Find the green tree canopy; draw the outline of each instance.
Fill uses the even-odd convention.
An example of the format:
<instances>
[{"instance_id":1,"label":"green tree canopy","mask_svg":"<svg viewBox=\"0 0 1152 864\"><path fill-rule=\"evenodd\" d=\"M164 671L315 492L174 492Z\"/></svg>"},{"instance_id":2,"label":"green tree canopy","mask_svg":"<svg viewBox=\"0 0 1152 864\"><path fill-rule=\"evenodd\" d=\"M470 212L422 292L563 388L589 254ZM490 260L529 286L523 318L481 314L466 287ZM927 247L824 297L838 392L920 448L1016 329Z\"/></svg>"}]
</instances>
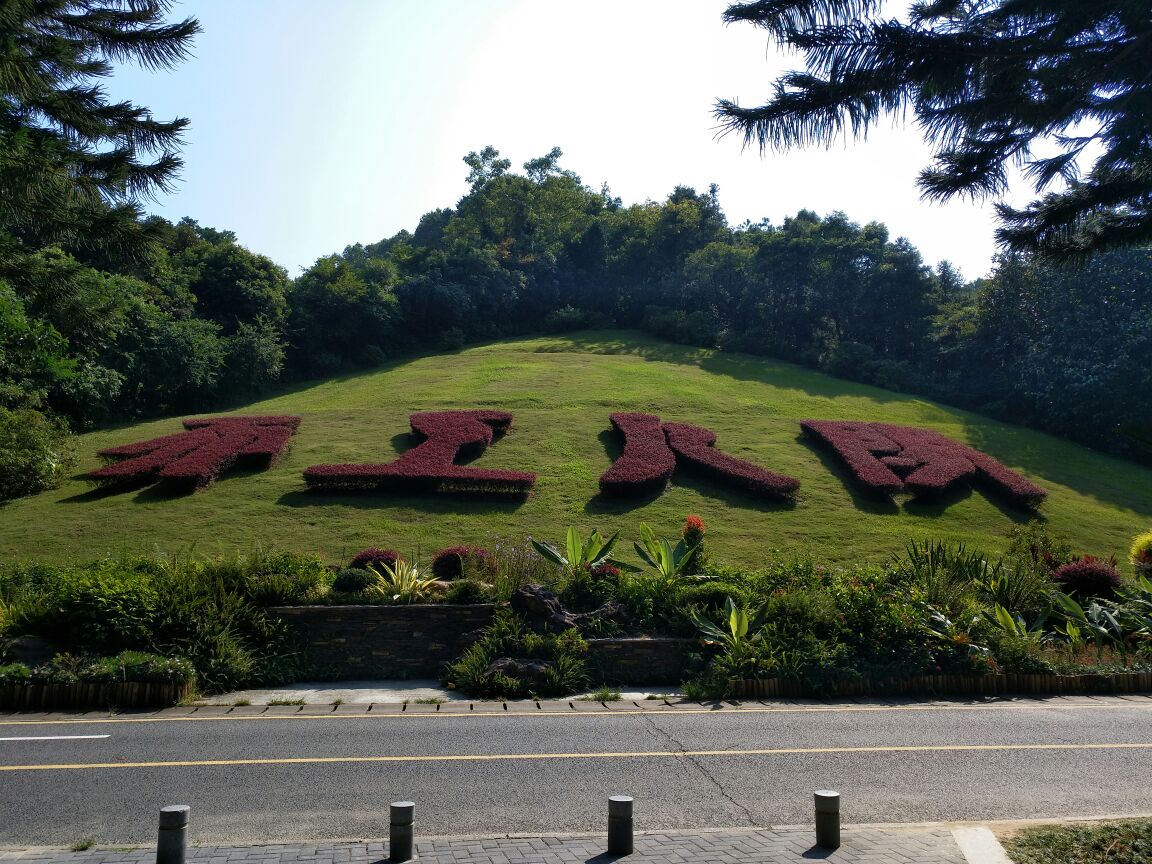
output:
<instances>
[{"instance_id":1,"label":"green tree canopy","mask_svg":"<svg viewBox=\"0 0 1152 864\"><path fill-rule=\"evenodd\" d=\"M147 109L126 101L114 102L97 82L113 74L113 62L135 62L152 69L170 67L185 57L199 25L193 18L173 24L164 23L168 0L5 0L0 6L0 229L21 234L39 244L57 242L92 245L126 243L141 234L139 198L170 187L182 163L175 153L188 120L157 121Z\"/></svg>"},{"instance_id":2,"label":"green tree canopy","mask_svg":"<svg viewBox=\"0 0 1152 864\"><path fill-rule=\"evenodd\" d=\"M927 0L912 3L904 21L882 19L883 0L753 0L732 5L724 12L727 22L747 21L764 28L781 45L802 52L805 71L789 71L775 82L772 98L763 106L748 108L722 99L715 112L724 127L763 149L833 143L845 131L862 137L882 115L910 111L936 149L934 163L922 171L918 182L926 198L999 196L1008 189L1010 167L1020 165L1040 196L1021 210L998 202L998 241L1011 250L1037 252L1049 258L1082 258L1095 250L1152 242L1152 17L1147 0Z\"/></svg>"}]
</instances>

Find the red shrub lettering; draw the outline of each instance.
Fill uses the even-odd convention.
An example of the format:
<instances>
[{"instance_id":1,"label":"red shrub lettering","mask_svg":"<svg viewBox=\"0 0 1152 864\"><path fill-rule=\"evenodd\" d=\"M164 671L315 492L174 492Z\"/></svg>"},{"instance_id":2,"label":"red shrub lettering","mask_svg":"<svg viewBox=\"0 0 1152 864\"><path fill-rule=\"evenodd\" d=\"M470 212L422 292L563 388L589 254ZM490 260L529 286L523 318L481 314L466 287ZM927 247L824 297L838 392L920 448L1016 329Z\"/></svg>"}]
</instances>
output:
<instances>
[{"instance_id":1,"label":"red shrub lettering","mask_svg":"<svg viewBox=\"0 0 1152 864\"><path fill-rule=\"evenodd\" d=\"M799 488L799 480L770 472L753 464L729 455L714 448L716 436L710 429L685 424L667 423L662 426L669 445L675 454L678 464L690 467L721 481L741 488L754 494L777 498L791 498Z\"/></svg>"},{"instance_id":2,"label":"red shrub lettering","mask_svg":"<svg viewBox=\"0 0 1152 864\"><path fill-rule=\"evenodd\" d=\"M89 478L103 485L133 487L160 481L175 491L192 491L205 487L232 467L267 468L282 454L301 419L297 417L247 417L201 418L184 420L185 432L102 450L99 455L116 461L88 474Z\"/></svg>"},{"instance_id":3,"label":"red shrub lettering","mask_svg":"<svg viewBox=\"0 0 1152 864\"><path fill-rule=\"evenodd\" d=\"M663 491L676 466L675 456L666 441L659 416L643 413L615 413L609 416L612 424L624 437L624 451L600 478L599 483L602 494L614 496L630 496Z\"/></svg>"},{"instance_id":4,"label":"red shrub lettering","mask_svg":"<svg viewBox=\"0 0 1152 864\"><path fill-rule=\"evenodd\" d=\"M1045 491L986 454L959 443L933 430L887 424L844 421L803 421L801 426L808 436L830 447L844 462L857 481L871 491L886 495L906 491L922 499L937 497L950 487L962 481L976 481L1022 506L1035 507L1046 497Z\"/></svg>"},{"instance_id":5,"label":"red shrub lettering","mask_svg":"<svg viewBox=\"0 0 1152 864\"><path fill-rule=\"evenodd\" d=\"M662 490L678 465L698 470L716 479L755 494L781 498L790 498L800 486L798 480L769 472L751 463L735 458L714 448L715 434L706 428L676 423L661 424L660 418L654 415L639 413L617 413L610 416L613 426L623 434L625 439L624 452L600 478L601 491L607 495L633 495Z\"/></svg>"},{"instance_id":6,"label":"red shrub lettering","mask_svg":"<svg viewBox=\"0 0 1152 864\"><path fill-rule=\"evenodd\" d=\"M427 492L498 495L525 495L535 486L535 473L474 468L454 464L455 460L481 454L492 441L494 432L506 432L512 421L512 413L486 410L417 413L410 416L412 430L424 440L395 461L387 464L331 464L310 466L303 474L309 488L328 491L369 490L414 493Z\"/></svg>"}]
</instances>

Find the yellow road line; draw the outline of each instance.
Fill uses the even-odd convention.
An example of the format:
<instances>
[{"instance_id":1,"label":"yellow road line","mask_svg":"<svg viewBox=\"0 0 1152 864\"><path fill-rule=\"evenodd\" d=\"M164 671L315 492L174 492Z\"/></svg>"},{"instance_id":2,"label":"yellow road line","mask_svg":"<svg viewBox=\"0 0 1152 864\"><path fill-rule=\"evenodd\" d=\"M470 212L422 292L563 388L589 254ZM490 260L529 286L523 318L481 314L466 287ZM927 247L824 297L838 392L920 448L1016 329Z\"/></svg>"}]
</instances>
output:
<instances>
[{"instance_id":1,"label":"yellow road line","mask_svg":"<svg viewBox=\"0 0 1152 864\"><path fill-rule=\"evenodd\" d=\"M1152 711L1152 698L1144 702L1128 702L1052 704L924 705L867 705L704 708L666 708L601 710L535 711L516 709L505 711L425 711L397 712L257 714L170 715L142 717L117 717L34 720L0 719L0 726L84 724L111 724L232 721L305 720L492 718L534 717L565 718L591 716L637 716L648 714L673 717L695 715L789 713L853 713L939 711L1096 710L1133 710Z\"/></svg>"},{"instance_id":2,"label":"yellow road line","mask_svg":"<svg viewBox=\"0 0 1152 864\"><path fill-rule=\"evenodd\" d=\"M237 759L185 760L134 762L37 764L0 766L0 772L100 769L243 766L318 764L464 762L601 759L728 757L828 754L935 752L1104 750L1152 750L1152 743L1038 743L1034 744L927 745L721 750L495 754L391 755L335 757L301 757Z\"/></svg>"}]
</instances>

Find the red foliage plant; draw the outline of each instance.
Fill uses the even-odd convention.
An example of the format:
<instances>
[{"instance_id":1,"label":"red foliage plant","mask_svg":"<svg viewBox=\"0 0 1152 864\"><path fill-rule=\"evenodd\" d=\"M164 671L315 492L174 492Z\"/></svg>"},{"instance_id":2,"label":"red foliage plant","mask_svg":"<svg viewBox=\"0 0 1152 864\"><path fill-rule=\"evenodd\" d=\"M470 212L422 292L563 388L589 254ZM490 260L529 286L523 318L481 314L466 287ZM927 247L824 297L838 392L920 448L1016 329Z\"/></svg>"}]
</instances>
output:
<instances>
[{"instance_id":1,"label":"red foliage plant","mask_svg":"<svg viewBox=\"0 0 1152 864\"><path fill-rule=\"evenodd\" d=\"M1065 593L1084 598L1094 598L1111 599L1122 582L1114 560L1106 561L1087 555L1082 558L1062 565L1053 572L1051 578Z\"/></svg>"},{"instance_id":2,"label":"red foliage plant","mask_svg":"<svg viewBox=\"0 0 1152 864\"><path fill-rule=\"evenodd\" d=\"M393 462L385 464L336 464L314 465L304 470L304 479L309 488L326 491L360 491L371 490L414 493L428 492L491 495L525 495L535 486L536 474L527 472L471 468L454 464L456 459L482 454L492 441L495 432L504 433L512 422L512 413L486 410L417 413L410 416L411 428L423 441Z\"/></svg>"},{"instance_id":3,"label":"red foliage plant","mask_svg":"<svg viewBox=\"0 0 1152 864\"><path fill-rule=\"evenodd\" d=\"M952 440L933 430L880 423L807 420L800 425L807 436L830 447L843 461L856 480L870 491L887 495L907 491L922 499L937 497L958 482L977 481L1021 506L1036 507L1046 496L1047 492L986 454Z\"/></svg>"},{"instance_id":4,"label":"red foliage plant","mask_svg":"<svg viewBox=\"0 0 1152 864\"><path fill-rule=\"evenodd\" d=\"M678 464L688 466L724 482L741 488L756 495L786 499L793 498L800 485L799 480L770 472L751 463L737 458L715 449L716 434L705 428L680 423L664 423L663 429L670 447L675 454Z\"/></svg>"},{"instance_id":5,"label":"red foliage plant","mask_svg":"<svg viewBox=\"0 0 1152 864\"><path fill-rule=\"evenodd\" d=\"M437 553L432 562L432 574L437 580L450 581L464 576L466 562L469 574L481 577L490 577L495 574L496 563L488 550L482 547L458 546L445 549Z\"/></svg>"},{"instance_id":6,"label":"red foliage plant","mask_svg":"<svg viewBox=\"0 0 1152 864\"><path fill-rule=\"evenodd\" d=\"M676 459L667 442L658 416L644 413L615 413L610 415L611 424L624 436L624 449L622 454L599 479L602 494L616 496L628 496L663 491L676 466Z\"/></svg>"},{"instance_id":7,"label":"red foliage plant","mask_svg":"<svg viewBox=\"0 0 1152 864\"><path fill-rule=\"evenodd\" d=\"M101 450L98 454L114 462L87 474L89 478L103 485L135 487L158 481L175 490L188 491L204 488L232 467L268 468L281 456L300 421L298 416L241 416L233 417L188 419L184 421L185 432Z\"/></svg>"},{"instance_id":8,"label":"red foliage plant","mask_svg":"<svg viewBox=\"0 0 1152 864\"><path fill-rule=\"evenodd\" d=\"M357 553L349 564L349 568L366 569L371 565L378 568L383 564L393 568L400 557L399 553L393 550L387 550L376 547L370 547Z\"/></svg>"}]
</instances>

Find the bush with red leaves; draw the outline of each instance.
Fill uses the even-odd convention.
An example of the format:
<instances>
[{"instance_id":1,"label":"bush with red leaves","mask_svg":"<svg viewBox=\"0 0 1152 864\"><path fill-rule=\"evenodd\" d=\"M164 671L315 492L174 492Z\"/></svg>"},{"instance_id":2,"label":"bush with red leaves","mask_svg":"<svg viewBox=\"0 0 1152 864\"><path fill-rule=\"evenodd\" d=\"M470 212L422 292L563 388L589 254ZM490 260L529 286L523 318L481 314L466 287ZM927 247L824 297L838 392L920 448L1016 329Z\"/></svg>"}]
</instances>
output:
<instances>
[{"instance_id":1,"label":"bush with red leaves","mask_svg":"<svg viewBox=\"0 0 1152 864\"><path fill-rule=\"evenodd\" d=\"M399 553L393 550L387 550L376 547L370 547L357 553L348 565L348 569L367 569L370 564L378 569L383 565L393 568L400 557Z\"/></svg>"},{"instance_id":2,"label":"bush with red leaves","mask_svg":"<svg viewBox=\"0 0 1152 864\"><path fill-rule=\"evenodd\" d=\"M1091 556L1084 557L1062 565L1053 572L1051 578L1063 593L1083 598L1092 598L1111 599L1122 584L1122 580L1114 561L1104 561Z\"/></svg>"},{"instance_id":3,"label":"bush with red leaves","mask_svg":"<svg viewBox=\"0 0 1152 864\"><path fill-rule=\"evenodd\" d=\"M300 417L241 417L188 419L184 421L185 432L101 450L100 455L115 462L89 473L88 478L104 485L136 487L157 481L176 491L189 491L205 487L233 466L267 468L282 454L300 421Z\"/></svg>"},{"instance_id":4,"label":"bush with red leaves","mask_svg":"<svg viewBox=\"0 0 1152 864\"><path fill-rule=\"evenodd\" d=\"M754 464L737 458L715 449L716 434L705 428L686 424L664 423L663 427L669 446L674 453L678 464L690 467L721 481L757 495L781 499L791 499L799 488L800 480L770 472Z\"/></svg>"},{"instance_id":5,"label":"bush with red leaves","mask_svg":"<svg viewBox=\"0 0 1152 864\"><path fill-rule=\"evenodd\" d=\"M494 432L504 433L512 422L512 414L498 411L475 410L419 413L410 417L413 432L423 439L418 445L388 464L331 464L311 466L304 471L304 478L309 488L326 491L362 491L371 490L417 494L429 492L492 495L525 495L535 486L536 474L528 472L471 468L454 464L456 459L480 455L492 441Z\"/></svg>"},{"instance_id":6,"label":"bush with red leaves","mask_svg":"<svg viewBox=\"0 0 1152 864\"><path fill-rule=\"evenodd\" d=\"M488 578L495 574L495 562L488 550L481 547L458 546L440 550L432 560L432 573L435 579L445 581L461 578L466 572L470 575L481 578Z\"/></svg>"},{"instance_id":7,"label":"bush with red leaves","mask_svg":"<svg viewBox=\"0 0 1152 864\"><path fill-rule=\"evenodd\" d=\"M602 494L616 496L630 496L663 491L676 466L676 459L667 442L658 416L642 413L615 413L609 416L611 423L624 437L624 452L600 478L599 483Z\"/></svg>"},{"instance_id":8,"label":"bush with red leaves","mask_svg":"<svg viewBox=\"0 0 1152 864\"><path fill-rule=\"evenodd\" d=\"M907 491L922 499L933 499L961 481L976 481L1020 506L1035 507L1046 497L1047 492L986 454L952 440L934 430L880 423L808 420L800 424L806 435L828 446L839 456L855 479L871 492L887 495Z\"/></svg>"}]
</instances>

